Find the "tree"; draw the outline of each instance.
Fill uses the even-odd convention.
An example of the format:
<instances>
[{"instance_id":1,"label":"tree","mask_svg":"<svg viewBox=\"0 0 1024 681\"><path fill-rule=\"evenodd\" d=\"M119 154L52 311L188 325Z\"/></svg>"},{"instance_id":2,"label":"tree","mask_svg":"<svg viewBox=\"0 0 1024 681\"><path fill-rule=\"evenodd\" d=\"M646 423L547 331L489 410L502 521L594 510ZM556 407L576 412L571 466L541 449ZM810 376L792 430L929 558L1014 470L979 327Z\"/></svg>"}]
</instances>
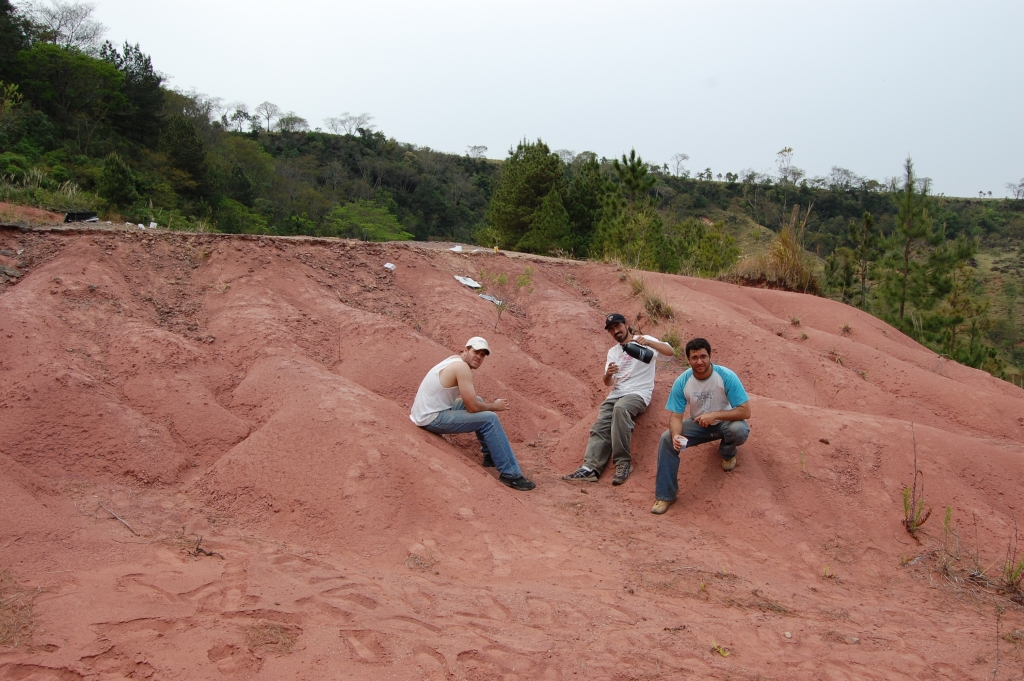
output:
<instances>
[{"instance_id":1,"label":"tree","mask_svg":"<svg viewBox=\"0 0 1024 681\"><path fill-rule=\"evenodd\" d=\"M15 55L20 51L28 47L28 39L30 28L27 18L15 10L8 0L0 0L0 80L10 81L15 74Z\"/></svg>"},{"instance_id":2,"label":"tree","mask_svg":"<svg viewBox=\"0 0 1024 681\"><path fill-rule=\"evenodd\" d=\"M158 139L163 122L164 93L161 87L164 77L154 71L150 57L142 52L138 44L132 45L126 42L123 47L123 52L119 52L108 40L100 50L100 58L111 64L123 74L121 91L128 105L112 112L111 118L115 127L121 134L138 143L149 145Z\"/></svg>"},{"instance_id":3,"label":"tree","mask_svg":"<svg viewBox=\"0 0 1024 681\"><path fill-rule=\"evenodd\" d=\"M690 160L688 154L682 153L677 153L672 156L674 171L674 174L678 177L688 177L689 173L684 166L685 161Z\"/></svg>"},{"instance_id":4,"label":"tree","mask_svg":"<svg viewBox=\"0 0 1024 681\"><path fill-rule=\"evenodd\" d=\"M484 159L489 148L483 145L472 145L467 147L467 155L471 158L478 159Z\"/></svg>"},{"instance_id":5,"label":"tree","mask_svg":"<svg viewBox=\"0 0 1024 681\"><path fill-rule=\"evenodd\" d=\"M325 221L325 227L319 231L321 236L331 236L361 239L365 241L388 241L413 239L414 235L403 230L401 225L393 214L373 201L359 200L337 206L330 212Z\"/></svg>"},{"instance_id":6,"label":"tree","mask_svg":"<svg viewBox=\"0 0 1024 681\"><path fill-rule=\"evenodd\" d=\"M210 188L208 182L207 152L203 141L191 120L185 116L180 114L171 117L162 139L162 145L173 167L181 172L174 178L177 190L188 197L194 199L208 196Z\"/></svg>"},{"instance_id":7,"label":"tree","mask_svg":"<svg viewBox=\"0 0 1024 681\"><path fill-rule=\"evenodd\" d=\"M937 247L943 240L942 234L935 230L929 212L929 200L926 183L920 183L914 172L912 160L908 157L905 163L902 185L896 196L897 214L895 231L886 244L889 250L885 258L886 269L882 287L883 295L896 310L896 317L901 323L905 316L908 299L915 296L915 290L923 287L924 263L929 247Z\"/></svg>"},{"instance_id":8,"label":"tree","mask_svg":"<svg viewBox=\"0 0 1024 681\"><path fill-rule=\"evenodd\" d=\"M530 229L543 200L554 188L561 196L564 192L564 170L562 162L539 138L536 143L520 142L515 150L510 150L509 155L502 167L486 218L487 225L493 230L497 244L503 248L517 248L520 242Z\"/></svg>"},{"instance_id":9,"label":"tree","mask_svg":"<svg viewBox=\"0 0 1024 681\"><path fill-rule=\"evenodd\" d=\"M335 134L342 135L354 135L359 129L372 130L375 126L368 124L374 117L367 113L353 115L348 112L344 112L339 117L330 117L324 120L329 130Z\"/></svg>"},{"instance_id":10,"label":"tree","mask_svg":"<svg viewBox=\"0 0 1024 681\"><path fill-rule=\"evenodd\" d=\"M62 129L66 137L76 132L82 150L87 152L97 124L107 118L108 113L122 109L127 103L122 91L124 75L111 63L50 44L40 43L16 55L22 93L31 101L51 117Z\"/></svg>"},{"instance_id":11,"label":"tree","mask_svg":"<svg viewBox=\"0 0 1024 681\"><path fill-rule=\"evenodd\" d=\"M49 5L42 2L33 2L27 5L27 15L39 27L40 37L45 41L66 49L74 49L89 55L95 55L99 52L101 39L106 30L104 25L91 18L96 6L90 3L64 2L57 0L50 0Z\"/></svg>"},{"instance_id":12,"label":"tree","mask_svg":"<svg viewBox=\"0 0 1024 681\"><path fill-rule=\"evenodd\" d=\"M538 209L532 218L529 231L522 237L516 246L516 250L540 254L550 254L566 250L570 230L569 217L557 188L553 185L547 196L545 196Z\"/></svg>"},{"instance_id":13,"label":"tree","mask_svg":"<svg viewBox=\"0 0 1024 681\"><path fill-rule=\"evenodd\" d=\"M103 165L103 170L98 183L98 192L100 196L108 200L112 206L124 208L133 204L139 197L134 176L131 170L116 153L112 153L106 159Z\"/></svg>"},{"instance_id":14,"label":"tree","mask_svg":"<svg viewBox=\"0 0 1024 681\"><path fill-rule=\"evenodd\" d=\"M1023 178L1017 183L1006 183L1005 187L1013 198L1018 201L1024 201L1024 178Z\"/></svg>"},{"instance_id":15,"label":"tree","mask_svg":"<svg viewBox=\"0 0 1024 681\"><path fill-rule=\"evenodd\" d=\"M608 181L602 172L595 153L584 152L576 156L569 168L569 179L564 204L570 223L570 232L564 249L573 255L585 257L589 255L594 234L600 221L604 195L611 189Z\"/></svg>"},{"instance_id":16,"label":"tree","mask_svg":"<svg viewBox=\"0 0 1024 681\"><path fill-rule=\"evenodd\" d=\"M870 212L864 212L862 224L858 225L854 220L849 223L849 238L853 245L850 251L851 261L855 266L860 283L860 308L867 310L867 295L869 269L879 255L879 235L874 226L874 219Z\"/></svg>"},{"instance_id":17,"label":"tree","mask_svg":"<svg viewBox=\"0 0 1024 681\"><path fill-rule=\"evenodd\" d=\"M279 118L277 124L278 131L283 132L296 132L309 130L308 121L292 112L288 112Z\"/></svg>"},{"instance_id":18,"label":"tree","mask_svg":"<svg viewBox=\"0 0 1024 681\"><path fill-rule=\"evenodd\" d=\"M255 114L259 117L266 118L267 122L266 129L268 133L272 131L272 121L280 116L282 112L278 106L268 101L264 101L256 107Z\"/></svg>"}]
</instances>

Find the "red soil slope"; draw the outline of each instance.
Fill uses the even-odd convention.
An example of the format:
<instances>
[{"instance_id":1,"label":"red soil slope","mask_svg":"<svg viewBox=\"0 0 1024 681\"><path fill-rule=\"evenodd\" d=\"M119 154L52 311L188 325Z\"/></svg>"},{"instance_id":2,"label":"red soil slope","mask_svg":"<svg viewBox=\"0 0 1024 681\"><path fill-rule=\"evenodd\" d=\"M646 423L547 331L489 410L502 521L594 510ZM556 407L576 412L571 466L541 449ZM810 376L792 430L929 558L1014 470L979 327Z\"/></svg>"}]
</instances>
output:
<instances>
[{"instance_id":1,"label":"red soil slope","mask_svg":"<svg viewBox=\"0 0 1024 681\"><path fill-rule=\"evenodd\" d=\"M668 423L663 403L682 363L660 369L654 399L633 437L636 471L626 485L564 483L558 477L579 465L590 424L603 397L604 312L641 310L615 266L393 244L111 231L43 231L0 230L0 263L25 272L0 289L0 566L34 602L35 632L16 647L0 646L0 679L280 679L978 679L1021 674L1024 619L1014 594L998 588L1002 562L1024 500L1024 390L936 356L878 320L826 299L650 273L645 282L672 304L676 317L644 331L710 339L716 361L737 371L752 396L752 435L732 473L722 473L713 444L686 451L679 500L664 517L651 515L657 439ZM525 472L539 484L531 493L511 492L480 466L473 436L444 439L412 426L407 411L425 370L479 333L490 340L493 353L476 375L479 392L511 402L501 417ZM534 266L534 290L496 325L496 308L452 277L488 271L517 273ZM902 488L913 479L915 445L927 503L937 508L918 544L902 527ZM952 534L945 539L941 516L951 506ZM936 550L944 541L958 559Z\"/></svg>"}]
</instances>

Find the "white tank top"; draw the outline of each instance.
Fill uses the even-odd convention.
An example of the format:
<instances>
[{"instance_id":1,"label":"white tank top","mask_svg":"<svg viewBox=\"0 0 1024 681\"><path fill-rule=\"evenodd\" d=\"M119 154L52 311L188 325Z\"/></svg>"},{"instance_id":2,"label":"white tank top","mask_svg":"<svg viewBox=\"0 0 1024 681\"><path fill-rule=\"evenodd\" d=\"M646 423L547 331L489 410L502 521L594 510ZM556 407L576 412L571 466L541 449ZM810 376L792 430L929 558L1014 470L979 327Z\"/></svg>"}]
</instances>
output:
<instances>
[{"instance_id":1,"label":"white tank top","mask_svg":"<svg viewBox=\"0 0 1024 681\"><path fill-rule=\"evenodd\" d=\"M415 425L423 427L430 424L439 412L450 409L459 395L459 389L457 384L451 388L444 388L440 382L439 373L446 367L456 361L463 361L461 357L457 355L444 360L429 370L419 386L411 411L410 418Z\"/></svg>"}]
</instances>

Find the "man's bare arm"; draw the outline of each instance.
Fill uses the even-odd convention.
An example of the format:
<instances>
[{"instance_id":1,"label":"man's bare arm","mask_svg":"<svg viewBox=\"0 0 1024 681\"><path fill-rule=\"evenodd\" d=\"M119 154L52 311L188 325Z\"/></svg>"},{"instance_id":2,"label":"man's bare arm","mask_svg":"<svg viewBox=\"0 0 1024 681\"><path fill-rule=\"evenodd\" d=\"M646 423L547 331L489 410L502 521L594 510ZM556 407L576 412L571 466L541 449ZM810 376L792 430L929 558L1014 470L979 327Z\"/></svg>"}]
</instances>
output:
<instances>
[{"instance_id":1,"label":"man's bare arm","mask_svg":"<svg viewBox=\"0 0 1024 681\"><path fill-rule=\"evenodd\" d=\"M675 350L670 344L660 341L654 341L639 335L634 336L634 341L643 345L651 347L661 354L670 357L674 356Z\"/></svg>"},{"instance_id":2,"label":"man's bare arm","mask_svg":"<svg viewBox=\"0 0 1024 681\"><path fill-rule=\"evenodd\" d=\"M507 407L507 403L503 398L490 403L478 401L478 397L473 384L471 370L465 362L456 362L450 365L454 370L455 376L459 390L460 396L463 400L466 411L470 413L475 413L483 411L504 411Z\"/></svg>"},{"instance_id":3,"label":"man's bare arm","mask_svg":"<svg viewBox=\"0 0 1024 681\"><path fill-rule=\"evenodd\" d=\"M702 427L708 427L716 421L735 421L746 420L751 417L751 410L749 401L727 411L719 411L702 414L702 415L693 420Z\"/></svg>"}]
</instances>

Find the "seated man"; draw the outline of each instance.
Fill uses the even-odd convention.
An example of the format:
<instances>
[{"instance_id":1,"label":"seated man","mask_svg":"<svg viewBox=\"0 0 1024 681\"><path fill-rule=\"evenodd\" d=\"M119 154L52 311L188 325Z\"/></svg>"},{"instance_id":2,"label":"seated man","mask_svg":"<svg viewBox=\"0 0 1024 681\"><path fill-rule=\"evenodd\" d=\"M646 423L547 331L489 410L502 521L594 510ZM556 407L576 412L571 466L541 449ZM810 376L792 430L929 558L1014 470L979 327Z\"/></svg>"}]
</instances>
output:
<instances>
[{"instance_id":1,"label":"seated man","mask_svg":"<svg viewBox=\"0 0 1024 681\"><path fill-rule=\"evenodd\" d=\"M477 396L473 385L471 371L480 367L490 353L487 341L479 336L468 340L461 354L449 357L432 368L421 382L411 410L410 419L417 425L437 434L475 432L484 454L484 466L496 466L500 472L499 481L515 490L531 490L536 484L524 477L496 413L507 409L507 402L502 398L489 403Z\"/></svg>"},{"instance_id":2,"label":"seated man","mask_svg":"<svg viewBox=\"0 0 1024 681\"><path fill-rule=\"evenodd\" d=\"M630 444L636 418L646 410L652 397L657 362L671 360L675 352L671 345L649 335L634 335L623 314L613 313L605 318L605 329L617 343L607 352L603 383L612 389L600 407L598 419L592 426L582 465L576 471L561 477L567 481L597 482L610 457L614 462L616 471L611 484L622 485L632 472ZM627 352L626 345L631 342L653 349L644 362Z\"/></svg>"},{"instance_id":3,"label":"seated man","mask_svg":"<svg viewBox=\"0 0 1024 681\"><path fill-rule=\"evenodd\" d=\"M666 408L671 412L669 428L660 438L656 482L656 502L651 512L662 515L677 498L680 453L686 448L720 439L719 452L722 458L722 469L727 472L733 470L736 464L737 446L746 442L749 434L749 426L746 421L751 415L749 399L741 382L734 372L724 367L711 364L711 346L704 338L696 338L686 343L685 350L690 367L673 384ZM683 415L689 403L690 418L684 420Z\"/></svg>"}]
</instances>

